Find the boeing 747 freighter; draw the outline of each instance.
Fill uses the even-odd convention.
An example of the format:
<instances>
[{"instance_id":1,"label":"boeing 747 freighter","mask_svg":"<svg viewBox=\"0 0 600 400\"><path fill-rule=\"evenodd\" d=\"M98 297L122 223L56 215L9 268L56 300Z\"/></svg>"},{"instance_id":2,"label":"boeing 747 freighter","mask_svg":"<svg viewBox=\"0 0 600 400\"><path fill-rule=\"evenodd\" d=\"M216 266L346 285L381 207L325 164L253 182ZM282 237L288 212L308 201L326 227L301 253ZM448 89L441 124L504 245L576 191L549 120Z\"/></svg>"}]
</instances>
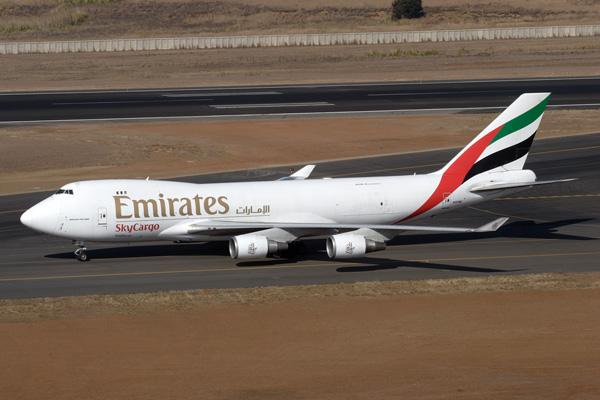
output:
<instances>
[{"instance_id":1,"label":"boeing 747 freighter","mask_svg":"<svg viewBox=\"0 0 600 400\"><path fill-rule=\"evenodd\" d=\"M280 255L307 236L326 236L325 250L330 258L362 257L366 253L385 249L386 242L405 231L476 232L495 231L508 219L500 218L478 228L429 227L409 225L417 220L520 191L536 185L568 181L537 181L534 172L523 168L549 98L550 93L532 93L522 95L439 171L422 175L328 179L307 179L315 166L309 165L278 181L239 183L197 184L149 180L100 180L69 183L48 198L29 209L20 217L23 224L37 231L72 240L78 247L75 254L79 261L88 261L85 243L94 241L121 242L167 240L172 241L203 241L228 240L230 255L235 259L252 259Z\"/></svg>"}]
</instances>

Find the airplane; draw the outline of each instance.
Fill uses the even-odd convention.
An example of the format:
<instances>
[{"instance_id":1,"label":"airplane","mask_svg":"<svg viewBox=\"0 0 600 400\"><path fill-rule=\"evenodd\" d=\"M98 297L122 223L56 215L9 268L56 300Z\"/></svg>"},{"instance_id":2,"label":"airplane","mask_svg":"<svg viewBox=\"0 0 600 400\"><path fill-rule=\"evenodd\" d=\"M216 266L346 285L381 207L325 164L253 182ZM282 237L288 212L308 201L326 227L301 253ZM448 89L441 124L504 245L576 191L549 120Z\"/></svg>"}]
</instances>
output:
<instances>
[{"instance_id":1,"label":"airplane","mask_svg":"<svg viewBox=\"0 0 600 400\"><path fill-rule=\"evenodd\" d=\"M428 174L401 176L307 179L316 166L308 165L286 177L273 181L197 184L168 181L126 179L81 181L67 184L51 196L25 211L20 218L22 223L33 230L71 240L78 247L74 254L79 261L88 261L86 242L127 242L165 240L179 242L227 240L232 259L244 260L281 256L300 245L302 237L327 236L325 247L329 258L354 258L386 248L386 242L407 231L466 232L488 232L497 230L509 218L499 218L478 228L462 228L409 225L407 223L527 189L533 186L570 181L574 179L538 181L534 172L523 168L551 93L527 93L520 96L447 164L439 170Z\"/></svg>"}]
</instances>

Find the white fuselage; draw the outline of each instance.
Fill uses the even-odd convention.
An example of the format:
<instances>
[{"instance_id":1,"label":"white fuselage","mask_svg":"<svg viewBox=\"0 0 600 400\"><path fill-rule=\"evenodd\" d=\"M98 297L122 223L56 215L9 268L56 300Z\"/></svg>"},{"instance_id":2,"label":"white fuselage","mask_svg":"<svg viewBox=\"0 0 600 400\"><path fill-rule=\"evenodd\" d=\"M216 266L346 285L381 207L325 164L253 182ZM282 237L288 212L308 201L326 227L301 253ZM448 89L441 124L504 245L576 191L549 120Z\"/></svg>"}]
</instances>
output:
<instances>
[{"instance_id":1,"label":"white fuselage","mask_svg":"<svg viewBox=\"0 0 600 400\"><path fill-rule=\"evenodd\" d=\"M239 222L334 223L393 224L403 220L418 208L431 194L439 182L439 175L423 175L386 177L278 181L239 183L195 184L166 181L131 180L107 180L76 182L63 186L64 193L54 195L30 209L28 217L36 221L35 229L63 238L91 241L137 241L163 239L167 240L186 239L161 235L165 230L188 220L232 221ZM485 199L480 195L452 193L453 199L445 201L420 217L441 213L457 206L462 206ZM222 237L195 235L187 239L202 240L222 240Z\"/></svg>"},{"instance_id":2,"label":"white fuselage","mask_svg":"<svg viewBox=\"0 0 600 400\"><path fill-rule=\"evenodd\" d=\"M534 185L564 182L569 180L537 181L534 172L523 168L549 98L550 93L528 93L520 96L448 163L438 171L425 175L332 179L307 179L315 166L309 165L278 181L238 183L200 184L142 180L107 180L76 182L64 186L55 194L25 212L21 217L22 223L33 229L63 238L73 239L79 248L75 253L80 261L87 260L84 241L138 241L163 240L186 241L230 240L230 253L233 258L248 259L281 254L298 246L297 238L328 235L326 246L328 256L334 258L360 257L370 252L383 250L389 240L406 230L433 230L451 232L485 232L497 230L508 219L504 217L478 228L427 227L404 225L409 222L526 189Z\"/></svg>"}]
</instances>

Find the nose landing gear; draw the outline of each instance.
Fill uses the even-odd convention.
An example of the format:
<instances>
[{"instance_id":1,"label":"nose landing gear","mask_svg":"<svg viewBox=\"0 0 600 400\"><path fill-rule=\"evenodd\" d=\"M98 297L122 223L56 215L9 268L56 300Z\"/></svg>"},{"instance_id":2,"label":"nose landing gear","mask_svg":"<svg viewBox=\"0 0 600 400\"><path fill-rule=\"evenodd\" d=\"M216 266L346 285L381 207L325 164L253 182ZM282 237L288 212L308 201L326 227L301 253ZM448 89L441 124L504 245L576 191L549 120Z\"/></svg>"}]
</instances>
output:
<instances>
[{"instance_id":1,"label":"nose landing gear","mask_svg":"<svg viewBox=\"0 0 600 400\"><path fill-rule=\"evenodd\" d=\"M75 244L80 247L78 247L78 248L74 253L78 261L83 262L88 261L87 249L85 245L84 241L80 241L78 240L73 242Z\"/></svg>"}]
</instances>

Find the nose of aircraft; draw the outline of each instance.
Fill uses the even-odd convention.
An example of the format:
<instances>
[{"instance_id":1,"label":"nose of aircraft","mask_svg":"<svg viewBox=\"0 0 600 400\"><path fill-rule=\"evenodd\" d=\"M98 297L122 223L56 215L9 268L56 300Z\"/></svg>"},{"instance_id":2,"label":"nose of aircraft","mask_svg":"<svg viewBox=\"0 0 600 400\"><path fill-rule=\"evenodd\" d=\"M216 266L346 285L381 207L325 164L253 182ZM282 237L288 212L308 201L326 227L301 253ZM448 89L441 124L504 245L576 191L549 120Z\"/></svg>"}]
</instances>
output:
<instances>
[{"instance_id":1,"label":"nose of aircraft","mask_svg":"<svg viewBox=\"0 0 600 400\"><path fill-rule=\"evenodd\" d=\"M32 221L33 221L31 209L30 209L26 211L21 215L20 220L22 224L30 228L34 228L32 226Z\"/></svg>"},{"instance_id":2,"label":"nose of aircraft","mask_svg":"<svg viewBox=\"0 0 600 400\"><path fill-rule=\"evenodd\" d=\"M54 199L49 198L30 208L21 215L20 221L26 226L37 231L50 234L54 233L60 215L60 203Z\"/></svg>"}]
</instances>

